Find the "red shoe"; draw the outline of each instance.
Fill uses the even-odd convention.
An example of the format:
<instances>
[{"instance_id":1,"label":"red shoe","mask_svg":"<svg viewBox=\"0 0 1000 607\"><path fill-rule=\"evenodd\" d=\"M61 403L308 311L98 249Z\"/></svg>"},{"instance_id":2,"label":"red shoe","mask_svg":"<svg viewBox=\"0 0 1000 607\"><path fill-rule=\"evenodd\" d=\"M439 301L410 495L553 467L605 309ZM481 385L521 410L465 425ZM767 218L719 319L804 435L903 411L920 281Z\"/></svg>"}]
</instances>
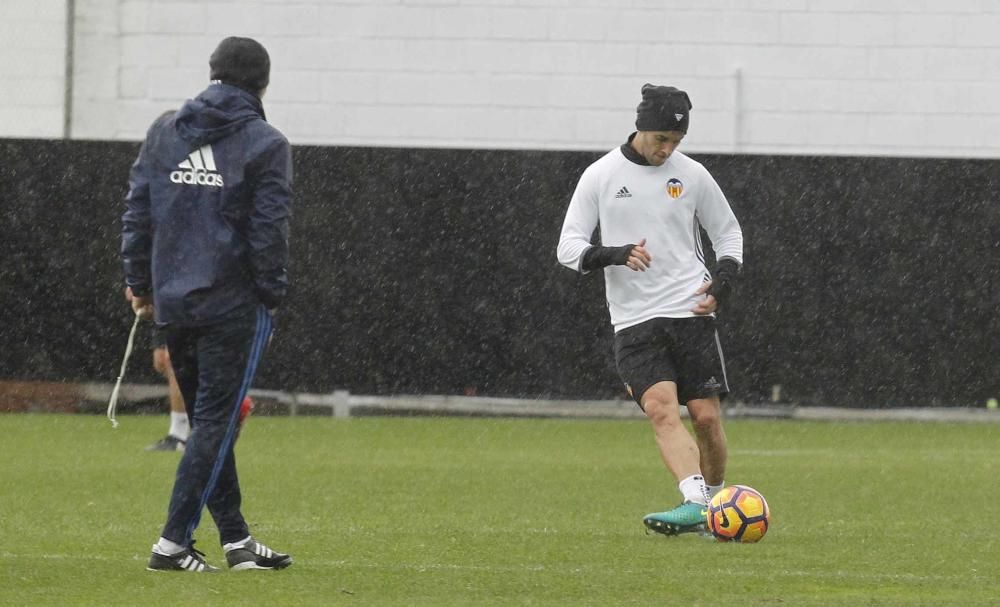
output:
<instances>
[{"instance_id":1,"label":"red shoe","mask_svg":"<svg viewBox=\"0 0 1000 607\"><path fill-rule=\"evenodd\" d=\"M254 408L254 404L252 400L249 396L246 396L242 402L240 407L240 411L238 420L237 437L238 438L246 420L251 414Z\"/></svg>"}]
</instances>

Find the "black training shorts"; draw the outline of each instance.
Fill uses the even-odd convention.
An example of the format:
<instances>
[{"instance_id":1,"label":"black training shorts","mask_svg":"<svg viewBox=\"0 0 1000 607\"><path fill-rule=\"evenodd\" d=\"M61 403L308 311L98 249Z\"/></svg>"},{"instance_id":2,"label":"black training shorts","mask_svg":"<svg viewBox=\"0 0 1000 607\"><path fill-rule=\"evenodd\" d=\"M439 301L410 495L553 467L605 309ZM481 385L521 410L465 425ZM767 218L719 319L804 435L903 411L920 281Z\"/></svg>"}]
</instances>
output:
<instances>
[{"instance_id":1,"label":"black training shorts","mask_svg":"<svg viewBox=\"0 0 1000 607\"><path fill-rule=\"evenodd\" d=\"M154 325L151 335L151 347L153 350L166 347L166 331L165 327L158 325Z\"/></svg>"},{"instance_id":2,"label":"black training shorts","mask_svg":"<svg viewBox=\"0 0 1000 607\"><path fill-rule=\"evenodd\" d=\"M725 395L729 391L715 317L701 316L686 318L655 318L617 332L614 338L614 354L619 375L630 394L640 406L643 393L655 384L664 381L676 382L680 403L685 405L691 400Z\"/></svg>"}]
</instances>

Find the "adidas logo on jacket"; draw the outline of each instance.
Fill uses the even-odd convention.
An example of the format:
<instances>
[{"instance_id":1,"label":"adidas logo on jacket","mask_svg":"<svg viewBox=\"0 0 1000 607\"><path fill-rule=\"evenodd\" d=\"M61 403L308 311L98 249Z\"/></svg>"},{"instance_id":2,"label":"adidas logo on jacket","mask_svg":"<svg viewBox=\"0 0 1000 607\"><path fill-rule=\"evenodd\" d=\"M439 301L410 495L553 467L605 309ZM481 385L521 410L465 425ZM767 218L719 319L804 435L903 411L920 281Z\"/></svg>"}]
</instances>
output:
<instances>
[{"instance_id":1,"label":"adidas logo on jacket","mask_svg":"<svg viewBox=\"0 0 1000 607\"><path fill-rule=\"evenodd\" d=\"M220 187L224 186L222 175L216 172L217 171L211 146L207 144L190 153L187 159L179 163L179 169L170 173L171 183Z\"/></svg>"}]
</instances>

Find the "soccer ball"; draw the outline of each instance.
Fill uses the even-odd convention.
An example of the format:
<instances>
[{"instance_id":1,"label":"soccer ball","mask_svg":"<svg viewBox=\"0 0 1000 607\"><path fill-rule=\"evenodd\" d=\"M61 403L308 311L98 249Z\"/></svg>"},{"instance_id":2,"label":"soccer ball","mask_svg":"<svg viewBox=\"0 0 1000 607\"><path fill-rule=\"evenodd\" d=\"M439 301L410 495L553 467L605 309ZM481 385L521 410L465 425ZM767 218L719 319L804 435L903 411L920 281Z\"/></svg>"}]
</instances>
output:
<instances>
[{"instance_id":1,"label":"soccer ball","mask_svg":"<svg viewBox=\"0 0 1000 607\"><path fill-rule=\"evenodd\" d=\"M724 488L711 499L707 514L707 528L720 541L725 542L729 541L751 543L761 541L770 526L770 511L764 497L758 492L750 487L742 485L732 485Z\"/></svg>"}]
</instances>

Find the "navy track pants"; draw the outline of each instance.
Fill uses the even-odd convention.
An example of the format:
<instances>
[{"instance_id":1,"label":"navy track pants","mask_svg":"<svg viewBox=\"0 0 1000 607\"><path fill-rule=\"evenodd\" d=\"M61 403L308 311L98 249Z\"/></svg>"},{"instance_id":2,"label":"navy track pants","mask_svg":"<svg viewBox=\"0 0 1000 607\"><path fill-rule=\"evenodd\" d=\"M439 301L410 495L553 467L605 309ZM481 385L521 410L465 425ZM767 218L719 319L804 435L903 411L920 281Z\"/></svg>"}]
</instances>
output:
<instances>
[{"instance_id":1,"label":"navy track pants","mask_svg":"<svg viewBox=\"0 0 1000 607\"><path fill-rule=\"evenodd\" d=\"M235 542L249 536L249 530L241 511L241 495L234 452L240 406L249 389L272 330L272 316L262 305L255 310L211 325L195 327L167 327L166 340L174 372L184 399L191 427L191 433L178 467L162 538L190 547L203 510L207 506L219 530L221 544Z\"/></svg>"}]
</instances>

